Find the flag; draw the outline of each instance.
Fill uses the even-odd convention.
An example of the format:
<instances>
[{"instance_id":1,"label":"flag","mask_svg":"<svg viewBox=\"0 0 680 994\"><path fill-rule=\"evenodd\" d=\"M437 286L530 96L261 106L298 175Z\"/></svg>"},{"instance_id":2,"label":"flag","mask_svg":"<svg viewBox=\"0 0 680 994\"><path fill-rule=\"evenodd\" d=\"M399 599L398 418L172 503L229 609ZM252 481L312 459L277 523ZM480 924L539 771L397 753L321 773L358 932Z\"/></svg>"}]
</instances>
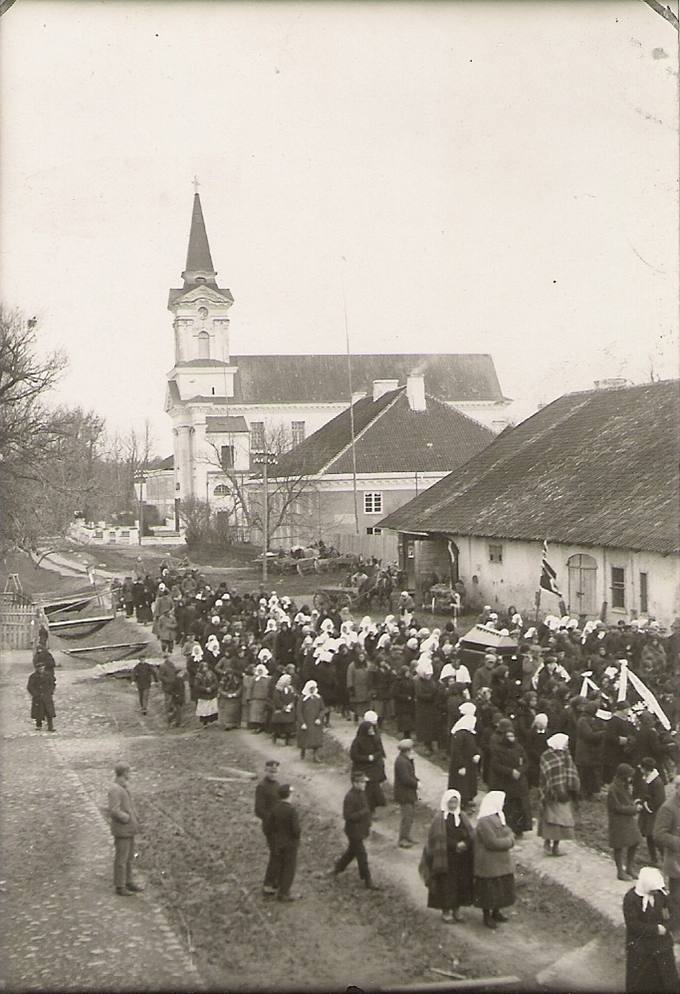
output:
<instances>
[{"instance_id":1,"label":"flag","mask_svg":"<svg viewBox=\"0 0 680 994\"><path fill-rule=\"evenodd\" d=\"M556 595L560 598L563 596L558 586L556 578L556 572L550 565L547 558L548 552L547 539L543 544L542 566L539 586L544 589Z\"/></svg>"}]
</instances>

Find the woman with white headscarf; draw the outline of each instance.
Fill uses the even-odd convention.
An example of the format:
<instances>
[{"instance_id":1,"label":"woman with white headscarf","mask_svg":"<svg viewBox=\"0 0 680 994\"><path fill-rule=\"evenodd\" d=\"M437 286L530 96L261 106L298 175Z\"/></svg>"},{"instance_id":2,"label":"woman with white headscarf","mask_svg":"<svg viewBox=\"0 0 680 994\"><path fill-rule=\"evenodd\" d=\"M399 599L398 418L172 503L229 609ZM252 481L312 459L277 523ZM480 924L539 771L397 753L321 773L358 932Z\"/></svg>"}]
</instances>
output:
<instances>
[{"instance_id":1,"label":"woman with white headscarf","mask_svg":"<svg viewBox=\"0 0 680 994\"><path fill-rule=\"evenodd\" d=\"M574 804L580 795L580 782L577 770L569 751L569 740L566 734L558 733L547 739L546 748L540 757L539 770L539 788L541 805L538 826L538 835L544 839L544 851L553 856L560 856L559 845L560 840L575 838L575 817Z\"/></svg>"},{"instance_id":2,"label":"woman with white headscarf","mask_svg":"<svg viewBox=\"0 0 680 994\"><path fill-rule=\"evenodd\" d=\"M276 744L278 738L283 738L286 747L295 732L297 694L292 684L292 677L290 673L285 672L279 676L273 692L271 706L272 710L270 724L273 744Z\"/></svg>"},{"instance_id":3,"label":"woman with white headscarf","mask_svg":"<svg viewBox=\"0 0 680 994\"><path fill-rule=\"evenodd\" d=\"M673 937L669 928L669 898L664 886L663 876L658 869L646 866L640 870L636 884L626 894L623 900L623 912L626 928L626 992L648 992L652 994L676 994L680 989L680 983L673 950Z\"/></svg>"},{"instance_id":4,"label":"woman with white headscarf","mask_svg":"<svg viewBox=\"0 0 680 994\"><path fill-rule=\"evenodd\" d=\"M459 791L461 796L461 803L464 808L471 804L477 794L478 784L478 772L481 755L475 734L476 724L476 715L472 713L463 713L451 728L449 772L448 786Z\"/></svg>"},{"instance_id":5,"label":"woman with white headscarf","mask_svg":"<svg viewBox=\"0 0 680 994\"><path fill-rule=\"evenodd\" d=\"M433 677L434 672L432 662L428 654L424 654L419 658L416 668L416 676L414 682L415 708L415 734L419 743L423 744L430 754L433 750L433 742L436 738L438 715L437 700L438 696L437 685Z\"/></svg>"},{"instance_id":6,"label":"woman with white headscarf","mask_svg":"<svg viewBox=\"0 0 680 994\"><path fill-rule=\"evenodd\" d=\"M473 898L473 827L461 807L461 797L458 791L449 788L442 796L439 811L434 817L430 826L427 842L424 848L419 869L428 889L427 907L442 910L442 920L449 923L464 921L459 907L472 905Z\"/></svg>"},{"instance_id":7,"label":"woman with white headscarf","mask_svg":"<svg viewBox=\"0 0 680 994\"><path fill-rule=\"evenodd\" d=\"M297 702L297 743L300 750L301 759L305 759L307 749L312 749L314 762L320 762L318 752L323 743L323 721L326 708L315 680L308 680L304 686Z\"/></svg>"},{"instance_id":8,"label":"woman with white headscarf","mask_svg":"<svg viewBox=\"0 0 680 994\"><path fill-rule=\"evenodd\" d=\"M484 926L496 930L498 923L508 921L500 909L511 905L515 902L514 883L514 864L510 851L514 845L514 834L506 824L503 812L505 792L492 790L485 795L480 806L474 838L474 867L475 905L483 910Z\"/></svg>"},{"instance_id":9,"label":"woman with white headscarf","mask_svg":"<svg viewBox=\"0 0 680 994\"><path fill-rule=\"evenodd\" d=\"M261 660L255 667L252 682L248 689L248 727L259 733L263 732L267 717L267 712L269 700L269 691L271 679L268 668ZM262 649L258 657L259 659L268 650Z\"/></svg>"}]
</instances>

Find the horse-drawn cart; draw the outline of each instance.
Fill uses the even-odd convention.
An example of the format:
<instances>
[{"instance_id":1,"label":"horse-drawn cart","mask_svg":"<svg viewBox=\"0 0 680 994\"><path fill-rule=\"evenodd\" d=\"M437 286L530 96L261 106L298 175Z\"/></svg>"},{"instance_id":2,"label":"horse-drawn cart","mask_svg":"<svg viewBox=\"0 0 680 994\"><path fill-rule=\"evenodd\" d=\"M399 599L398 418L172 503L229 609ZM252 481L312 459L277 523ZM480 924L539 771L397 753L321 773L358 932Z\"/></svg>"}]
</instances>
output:
<instances>
[{"instance_id":1,"label":"horse-drawn cart","mask_svg":"<svg viewBox=\"0 0 680 994\"><path fill-rule=\"evenodd\" d=\"M318 588L313 597L313 605L320 613L336 613L346 607L351 609L359 606L362 596L355 587L337 586L323 586Z\"/></svg>"}]
</instances>

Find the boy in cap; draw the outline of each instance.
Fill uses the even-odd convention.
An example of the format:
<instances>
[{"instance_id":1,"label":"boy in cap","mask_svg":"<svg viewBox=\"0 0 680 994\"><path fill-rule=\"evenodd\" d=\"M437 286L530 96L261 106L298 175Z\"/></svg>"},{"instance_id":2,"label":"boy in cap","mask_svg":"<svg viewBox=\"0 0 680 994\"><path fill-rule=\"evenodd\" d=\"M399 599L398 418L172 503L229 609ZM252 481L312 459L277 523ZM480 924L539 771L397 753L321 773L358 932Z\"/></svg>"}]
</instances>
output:
<instances>
[{"instance_id":1,"label":"boy in cap","mask_svg":"<svg viewBox=\"0 0 680 994\"><path fill-rule=\"evenodd\" d=\"M257 785L255 791L255 814L260 820L269 851L269 857L263 885L263 893L268 896L272 896L277 893L277 865L272 846L272 838L270 822L270 815L279 798L278 790L280 785L277 779L280 762L276 760L272 759L265 762L264 776Z\"/></svg>"},{"instance_id":2,"label":"boy in cap","mask_svg":"<svg viewBox=\"0 0 680 994\"><path fill-rule=\"evenodd\" d=\"M410 848L414 845L414 841L411 837L419 781L415 774L414 755L414 745L413 740L406 738L397 742L398 754L395 760L394 769L394 801L399 804L401 814L398 843L400 848Z\"/></svg>"},{"instance_id":3,"label":"boy in cap","mask_svg":"<svg viewBox=\"0 0 680 994\"><path fill-rule=\"evenodd\" d=\"M351 787L343 801L344 830L348 840L348 847L335 863L331 874L335 879L356 857L359 875L367 889L380 890L379 886L372 882L364 841L370 833L371 814L365 792L368 779L364 773L353 773L351 779Z\"/></svg>"}]
</instances>

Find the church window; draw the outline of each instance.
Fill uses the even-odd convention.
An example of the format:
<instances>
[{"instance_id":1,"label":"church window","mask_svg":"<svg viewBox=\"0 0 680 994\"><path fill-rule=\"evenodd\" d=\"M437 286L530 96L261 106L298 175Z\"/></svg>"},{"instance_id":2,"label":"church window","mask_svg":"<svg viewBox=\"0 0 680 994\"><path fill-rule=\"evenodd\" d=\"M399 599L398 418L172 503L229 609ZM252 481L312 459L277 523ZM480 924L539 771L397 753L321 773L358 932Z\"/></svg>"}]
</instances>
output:
<instances>
[{"instance_id":1,"label":"church window","mask_svg":"<svg viewBox=\"0 0 680 994\"><path fill-rule=\"evenodd\" d=\"M363 496L364 498L364 514L379 514L383 513L383 497L382 492L365 492Z\"/></svg>"},{"instance_id":2,"label":"church window","mask_svg":"<svg viewBox=\"0 0 680 994\"><path fill-rule=\"evenodd\" d=\"M305 421L292 421L291 424L292 446L300 445L305 438Z\"/></svg>"},{"instance_id":3,"label":"church window","mask_svg":"<svg viewBox=\"0 0 680 994\"><path fill-rule=\"evenodd\" d=\"M250 426L251 442L251 448L255 451L263 451L265 447L264 432L264 422L251 422Z\"/></svg>"},{"instance_id":4,"label":"church window","mask_svg":"<svg viewBox=\"0 0 680 994\"><path fill-rule=\"evenodd\" d=\"M232 469L234 465L234 445L222 445L220 452L220 461L222 469L226 470L228 469Z\"/></svg>"},{"instance_id":5,"label":"church window","mask_svg":"<svg viewBox=\"0 0 680 994\"><path fill-rule=\"evenodd\" d=\"M210 341L208 333L202 332L197 336L198 340L198 359L206 359L210 358Z\"/></svg>"}]
</instances>

